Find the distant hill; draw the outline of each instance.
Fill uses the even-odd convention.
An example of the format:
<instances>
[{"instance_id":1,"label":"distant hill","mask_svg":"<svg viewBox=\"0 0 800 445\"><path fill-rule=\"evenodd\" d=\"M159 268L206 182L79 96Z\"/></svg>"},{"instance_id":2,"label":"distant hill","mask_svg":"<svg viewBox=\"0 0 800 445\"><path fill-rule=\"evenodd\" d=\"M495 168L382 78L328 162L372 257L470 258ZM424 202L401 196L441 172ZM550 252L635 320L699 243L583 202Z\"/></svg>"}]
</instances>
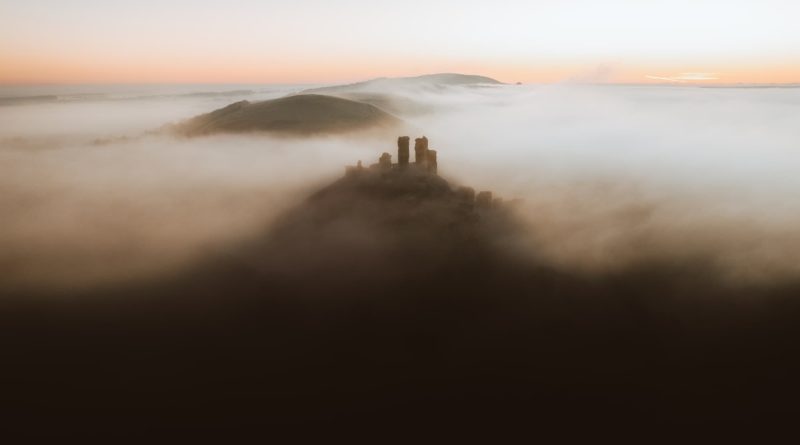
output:
<instances>
[{"instance_id":1,"label":"distant hill","mask_svg":"<svg viewBox=\"0 0 800 445\"><path fill-rule=\"evenodd\" d=\"M435 107L421 99L417 94L427 92L441 92L453 87L472 88L483 87L503 84L497 80L484 76L449 73L441 73L414 77L392 78L379 78L357 83L316 88L305 90L299 94L324 94L370 104L390 113L400 116L412 116L430 113L435 111Z\"/></svg>"},{"instance_id":2,"label":"distant hill","mask_svg":"<svg viewBox=\"0 0 800 445\"><path fill-rule=\"evenodd\" d=\"M437 111L437 107L427 102L423 99L418 98L413 94L398 94L364 91L366 92L343 92L339 93L331 91L330 95L369 104L377 107L396 116L405 117L415 116L432 113Z\"/></svg>"},{"instance_id":3,"label":"distant hill","mask_svg":"<svg viewBox=\"0 0 800 445\"><path fill-rule=\"evenodd\" d=\"M268 132L291 135L342 133L369 130L392 129L402 126L403 121L373 105L343 98L314 94L303 94L259 102L240 101L206 114L200 115L171 127L172 131L185 136L197 136L221 133L235 133Z\"/></svg>"},{"instance_id":4,"label":"distant hill","mask_svg":"<svg viewBox=\"0 0 800 445\"><path fill-rule=\"evenodd\" d=\"M306 90L302 94L317 93L325 94L336 93L379 92L388 92L394 90L408 88L416 88L437 89L452 86L502 85L501 81L485 76L459 74L455 73L441 73L412 77L390 78L379 78L351 84L317 88Z\"/></svg>"}]
</instances>

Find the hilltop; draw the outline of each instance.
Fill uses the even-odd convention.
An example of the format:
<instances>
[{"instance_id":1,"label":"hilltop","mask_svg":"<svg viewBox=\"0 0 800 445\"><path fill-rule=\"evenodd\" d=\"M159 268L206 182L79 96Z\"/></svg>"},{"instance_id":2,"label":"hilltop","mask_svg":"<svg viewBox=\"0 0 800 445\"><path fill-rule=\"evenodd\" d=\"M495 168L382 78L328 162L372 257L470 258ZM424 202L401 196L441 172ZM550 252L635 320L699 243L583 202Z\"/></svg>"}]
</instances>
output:
<instances>
[{"instance_id":1,"label":"hilltop","mask_svg":"<svg viewBox=\"0 0 800 445\"><path fill-rule=\"evenodd\" d=\"M448 73L441 73L412 77L390 78L379 78L357 83L324 87L305 90L300 94L325 94L370 104L397 115L418 115L432 112L434 108L419 99L416 95L424 92L441 92L451 88L474 88L503 85L500 81L485 76Z\"/></svg>"},{"instance_id":2,"label":"hilltop","mask_svg":"<svg viewBox=\"0 0 800 445\"><path fill-rule=\"evenodd\" d=\"M400 88L441 88L449 86L468 86L491 85L500 85L503 83L490 77L475 75L469 75L453 73L440 73L411 77L387 78L379 78L351 84L331 86L311 89L303 91L304 94L311 93L323 93L328 94L332 93L369 92L393 90Z\"/></svg>"},{"instance_id":3,"label":"hilltop","mask_svg":"<svg viewBox=\"0 0 800 445\"><path fill-rule=\"evenodd\" d=\"M425 280L443 284L437 277L443 270L459 270L463 273L477 273L476 264L493 263L493 269L505 254L500 247L521 235L521 228L513 215L513 205L493 197L490 191L475 192L471 187L453 185L439 175L436 151L428 149L428 138L418 138L414 147L415 161L410 161L408 137L400 137L398 143L398 163L392 163L392 156L386 152L371 166L356 165L347 167L345 176L310 196L305 202L284 216L273 228L263 244L254 245L245 262L250 264L257 263L262 274L269 272L277 279L314 276L313 286L322 291L329 289L325 283L387 283L394 277L413 277L416 272L423 270L432 275ZM459 283L450 283L451 290L458 291Z\"/></svg>"},{"instance_id":4,"label":"hilltop","mask_svg":"<svg viewBox=\"0 0 800 445\"><path fill-rule=\"evenodd\" d=\"M173 133L190 137L224 133L249 133L262 132L292 136L320 134L338 134L369 131L396 130L404 127L404 122L396 115L416 115L431 112L432 108L414 97L416 92L441 90L450 87L475 87L502 84L497 80L484 76L444 73L402 78L382 78L346 85L341 85L305 90L295 95L260 102L239 101L208 113L199 115L166 128Z\"/></svg>"},{"instance_id":5,"label":"hilltop","mask_svg":"<svg viewBox=\"0 0 800 445\"><path fill-rule=\"evenodd\" d=\"M172 131L185 136L197 136L221 133L237 133L268 132L286 135L325 134L387 129L400 127L403 123L400 119L372 105L343 98L314 94L303 94L258 102L240 101L209 113L200 115L171 127Z\"/></svg>"}]
</instances>

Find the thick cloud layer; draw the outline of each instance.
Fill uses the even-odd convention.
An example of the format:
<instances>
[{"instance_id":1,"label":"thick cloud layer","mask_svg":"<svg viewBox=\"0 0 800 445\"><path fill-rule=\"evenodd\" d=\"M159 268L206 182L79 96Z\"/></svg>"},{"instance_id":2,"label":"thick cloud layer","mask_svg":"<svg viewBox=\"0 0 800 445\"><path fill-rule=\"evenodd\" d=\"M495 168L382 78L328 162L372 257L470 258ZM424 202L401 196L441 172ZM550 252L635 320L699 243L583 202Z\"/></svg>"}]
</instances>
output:
<instances>
[{"instance_id":1,"label":"thick cloud layer","mask_svg":"<svg viewBox=\"0 0 800 445\"><path fill-rule=\"evenodd\" d=\"M53 439L85 433L106 437L222 436L325 434L344 428L388 438L401 430L418 438L437 428L450 438L483 429L493 438L520 428L525 435L592 435L605 430L677 431L696 426L738 434L730 425L758 426L760 437L775 421L793 426L798 398L796 344L800 335L795 224L796 119L792 113L796 91L557 86L501 87L392 92L436 111L406 116L438 151L439 172L453 184L464 183L509 198L524 198L521 223L507 207L473 206L436 176L408 174L419 169L360 172L325 187L359 159L368 165L383 151L394 153L395 140L239 137L177 138L145 133L165 121L190 116L217 98L14 105L0 108L4 136L13 137L0 152L0 261L2 285L0 349L7 361L1 372L10 428ZM35 290L58 298L31 298Z\"/></svg>"},{"instance_id":2,"label":"thick cloud layer","mask_svg":"<svg viewBox=\"0 0 800 445\"><path fill-rule=\"evenodd\" d=\"M534 242L524 248L558 266L590 272L612 270L647 259L675 259L703 256L719 266L728 279L759 281L790 277L798 273L800 242L792 227L800 215L797 198L800 138L800 89L746 89L554 85L537 86L447 87L436 91L411 89L387 92L434 111L402 116L431 139L431 147L439 151L440 174L456 182L493 191L506 198L522 198ZM394 140L327 138L286 140L263 137L214 137L184 140L147 132L246 96L248 100L274 97L301 89L289 87L254 93L237 89L230 95L150 94L136 99L90 100L13 104L0 107L0 205L5 216L0 222L0 271L5 288L60 289L139 279L180 268L202 257L207 250L254 236L264 230L275 216L319 186L341 174L343 166L359 160L369 163L384 151L395 153Z\"/></svg>"}]
</instances>

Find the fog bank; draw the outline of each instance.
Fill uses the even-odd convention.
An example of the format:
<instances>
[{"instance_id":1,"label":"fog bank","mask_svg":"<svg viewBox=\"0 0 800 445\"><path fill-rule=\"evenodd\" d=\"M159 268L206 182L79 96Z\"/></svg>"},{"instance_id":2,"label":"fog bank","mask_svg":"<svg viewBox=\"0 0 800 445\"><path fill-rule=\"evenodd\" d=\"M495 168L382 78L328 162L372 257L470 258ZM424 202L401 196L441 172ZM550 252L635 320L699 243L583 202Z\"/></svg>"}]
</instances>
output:
<instances>
[{"instance_id":1,"label":"fog bank","mask_svg":"<svg viewBox=\"0 0 800 445\"><path fill-rule=\"evenodd\" d=\"M520 241L520 250L561 267L595 273L622 268L649 259L679 261L702 256L718 266L725 279L753 282L796 277L800 243L793 226L800 218L800 178L794 173L800 170L800 89L726 89L559 85L539 86L448 87L438 91L390 91L434 111L402 117L426 134L439 154L440 174L456 183L493 191L504 198L524 198L523 214L531 228L531 240ZM133 100L28 103L0 106L0 273L3 289L71 289L149 277L186 267L206 254L263 232L275 217L321 185L343 174L343 166L361 160L370 164L384 151L395 154L395 141L339 138L275 139L258 135L183 139L148 133L156 128L234 102L226 96L161 95ZM260 94L265 99L296 90L289 88Z\"/></svg>"}]
</instances>

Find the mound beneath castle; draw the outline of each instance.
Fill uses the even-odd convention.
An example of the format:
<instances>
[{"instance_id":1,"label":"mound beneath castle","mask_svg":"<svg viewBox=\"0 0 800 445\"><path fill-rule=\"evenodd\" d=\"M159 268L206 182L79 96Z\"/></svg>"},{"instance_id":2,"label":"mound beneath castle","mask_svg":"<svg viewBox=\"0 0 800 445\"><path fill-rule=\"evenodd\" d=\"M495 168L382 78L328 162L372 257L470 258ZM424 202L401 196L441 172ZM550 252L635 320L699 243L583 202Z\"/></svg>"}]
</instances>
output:
<instances>
[{"instance_id":1,"label":"mound beneath castle","mask_svg":"<svg viewBox=\"0 0 800 445\"><path fill-rule=\"evenodd\" d=\"M357 165L347 167L342 178L316 192L295 208L278 219L265 236L245 243L233 255L229 251L224 258L229 267L238 268L240 276L298 289L306 296L345 291L345 295L370 294L376 288L386 295L410 286L419 286L418 294L434 292L442 287L457 294L459 287L473 280L492 279L501 273L521 250L518 246L524 243L526 232L514 213L515 202L504 202L487 191L476 192L472 188L454 185L438 175L437 151L429 149L427 137L415 140L413 163L408 136L398 139L398 163L393 163L390 153L384 153L370 166ZM214 273L200 273L204 278L213 277Z\"/></svg>"},{"instance_id":2,"label":"mound beneath castle","mask_svg":"<svg viewBox=\"0 0 800 445\"><path fill-rule=\"evenodd\" d=\"M315 193L303 204L279 220L264 243L251 245L250 264L259 264L258 270L271 272L276 278L319 287L320 292L326 292L329 285L347 285L362 293L373 285L384 287L392 283L396 285L383 291L388 294L407 285L427 283L431 288L448 287L455 292L465 279L452 280L456 275L487 274L499 265L522 232L509 207L486 200L476 201L474 190L467 188L455 188L442 178L412 165L407 168L354 168L343 178ZM313 276L315 280L305 282L301 278Z\"/></svg>"},{"instance_id":3,"label":"mound beneath castle","mask_svg":"<svg viewBox=\"0 0 800 445\"><path fill-rule=\"evenodd\" d=\"M203 115L198 116L171 127L171 131L184 136L198 136L222 133L247 133L264 132L287 135L331 134L376 130L386 130L399 128L404 123L399 119L373 105L343 98L314 94L305 94L258 102L241 101Z\"/></svg>"}]
</instances>

